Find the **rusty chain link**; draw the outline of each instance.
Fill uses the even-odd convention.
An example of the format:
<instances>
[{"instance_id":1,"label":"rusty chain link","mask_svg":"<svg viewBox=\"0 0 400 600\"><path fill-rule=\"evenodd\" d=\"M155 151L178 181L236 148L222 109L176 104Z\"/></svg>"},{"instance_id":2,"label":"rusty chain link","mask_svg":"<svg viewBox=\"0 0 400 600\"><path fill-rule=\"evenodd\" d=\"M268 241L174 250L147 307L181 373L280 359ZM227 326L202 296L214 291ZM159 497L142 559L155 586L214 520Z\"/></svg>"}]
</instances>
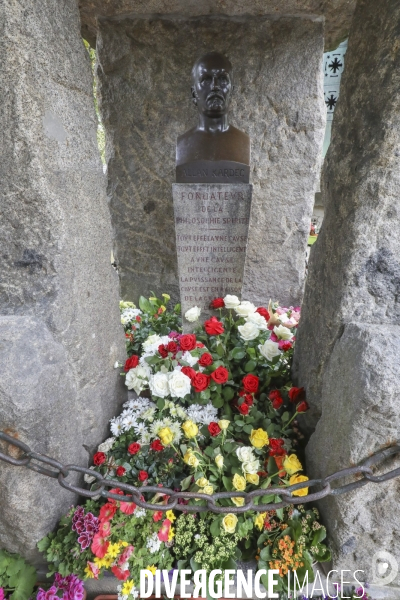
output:
<instances>
[{"instance_id":1,"label":"rusty chain link","mask_svg":"<svg viewBox=\"0 0 400 600\"><path fill-rule=\"evenodd\" d=\"M0 460L15 466L21 466L57 480L63 488L87 498L102 497L127 502L133 502L140 507L155 511L166 511L172 509L188 512L243 513L249 510L264 512L298 504L319 500L329 495L337 495L356 490L371 482L382 483L400 476L400 467L379 476L373 474L372 467L392 456L400 454L400 445L398 444L382 449L363 461L360 465L340 470L333 474L321 479L315 479L285 487L276 486L252 491L247 493L236 491L214 493L212 496L197 492L178 492L168 488L156 486L143 486L139 488L113 479L106 479L99 473L94 470L74 465L65 465L47 456L33 451L24 443L0 431L0 441L2 440L22 454L20 458L15 458L9 454L0 453ZM98 480L91 491L65 481L71 472L89 475ZM241 497L246 500L243 506L220 506L215 503L221 499L227 499ZM166 504L155 504L146 501L143 495L147 493L168 496ZM254 505L254 498L271 495L283 497L280 501ZM351 476L362 476L358 480L332 489L330 483ZM303 496L293 496L292 492L302 489L316 486L323 489ZM178 500L205 500L207 505L186 504ZM118 488L128 493L127 496L108 492L106 488Z\"/></svg>"}]
</instances>

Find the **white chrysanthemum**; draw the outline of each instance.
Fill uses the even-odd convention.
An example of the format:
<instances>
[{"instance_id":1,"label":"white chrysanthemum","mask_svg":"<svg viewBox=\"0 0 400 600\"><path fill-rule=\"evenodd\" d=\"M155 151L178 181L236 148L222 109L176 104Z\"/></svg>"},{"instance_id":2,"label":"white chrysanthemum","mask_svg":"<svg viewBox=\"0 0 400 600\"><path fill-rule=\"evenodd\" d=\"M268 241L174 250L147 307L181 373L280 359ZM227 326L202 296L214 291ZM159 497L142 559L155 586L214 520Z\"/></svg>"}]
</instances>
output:
<instances>
[{"instance_id":1,"label":"white chrysanthemum","mask_svg":"<svg viewBox=\"0 0 400 600\"><path fill-rule=\"evenodd\" d=\"M158 397L163 398L167 397L170 393L168 375L161 372L157 372L156 374L151 376L149 380L149 386L152 394Z\"/></svg>"},{"instance_id":2,"label":"white chrysanthemum","mask_svg":"<svg viewBox=\"0 0 400 600\"><path fill-rule=\"evenodd\" d=\"M260 314L256 312L255 312L246 317L246 322L250 322L255 324L260 330L264 331L268 330L268 326L267 322L264 317Z\"/></svg>"},{"instance_id":3,"label":"white chrysanthemum","mask_svg":"<svg viewBox=\"0 0 400 600\"><path fill-rule=\"evenodd\" d=\"M274 332L276 336L280 339L285 340L291 340L293 337L293 335L289 328L282 326L284 325L274 326Z\"/></svg>"},{"instance_id":4,"label":"white chrysanthemum","mask_svg":"<svg viewBox=\"0 0 400 600\"><path fill-rule=\"evenodd\" d=\"M110 451L112 448L115 441L115 439L114 437L110 437L101 444L98 447L98 452L102 452L106 453Z\"/></svg>"},{"instance_id":5,"label":"white chrysanthemum","mask_svg":"<svg viewBox=\"0 0 400 600\"><path fill-rule=\"evenodd\" d=\"M186 410L182 408L182 407L178 405L176 408L177 413L177 417L181 419L187 419L187 414Z\"/></svg>"},{"instance_id":6,"label":"white chrysanthemum","mask_svg":"<svg viewBox=\"0 0 400 600\"><path fill-rule=\"evenodd\" d=\"M191 420L197 424L208 425L212 422L217 420L218 410L210 403L206 405L192 404L187 410L187 417Z\"/></svg>"},{"instance_id":7,"label":"white chrysanthemum","mask_svg":"<svg viewBox=\"0 0 400 600\"><path fill-rule=\"evenodd\" d=\"M190 351L185 351L182 356L180 360L181 360L185 362L190 366L193 367L199 361L199 357L193 356Z\"/></svg>"},{"instance_id":8,"label":"white chrysanthemum","mask_svg":"<svg viewBox=\"0 0 400 600\"><path fill-rule=\"evenodd\" d=\"M141 444L144 445L150 444L150 443L152 440L152 436L150 432L149 431L145 431L142 433L141 440Z\"/></svg>"},{"instance_id":9,"label":"white chrysanthemum","mask_svg":"<svg viewBox=\"0 0 400 600\"><path fill-rule=\"evenodd\" d=\"M235 311L239 316L244 317L248 317L248 316L256 311L256 308L254 304L248 301L242 301L236 308L235 306Z\"/></svg>"},{"instance_id":10,"label":"white chrysanthemum","mask_svg":"<svg viewBox=\"0 0 400 600\"><path fill-rule=\"evenodd\" d=\"M140 397L134 398L133 398L129 400L123 404L123 407L135 411L141 409L143 405L147 402L148 404L149 400L145 398L138 396Z\"/></svg>"},{"instance_id":11,"label":"white chrysanthemum","mask_svg":"<svg viewBox=\"0 0 400 600\"><path fill-rule=\"evenodd\" d=\"M122 419L122 424L124 431L128 431L133 428L136 424L137 422L136 418L132 415L128 415Z\"/></svg>"},{"instance_id":12,"label":"white chrysanthemum","mask_svg":"<svg viewBox=\"0 0 400 600\"><path fill-rule=\"evenodd\" d=\"M177 398L183 398L190 393L191 386L191 382L190 378L180 371L176 370L171 373L168 380L170 395Z\"/></svg>"},{"instance_id":13,"label":"white chrysanthemum","mask_svg":"<svg viewBox=\"0 0 400 600\"><path fill-rule=\"evenodd\" d=\"M165 427L170 427L174 422L171 418L166 416L163 420L162 418L162 426Z\"/></svg>"},{"instance_id":14,"label":"white chrysanthemum","mask_svg":"<svg viewBox=\"0 0 400 600\"><path fill-rule=\"evenodd\" d=\"M137 316L142 314L142 311L139 309L127 308L122 311L121 316L121 322L124 326L131 322L135 320L136 321Z\"/></svg>"},{"instance_id":15,"label":"white chrysanthemum","mask_svg":"<svg viewBox=\"0 0 400 600\"><path fill-rule=\"evenodd\" d=\"M135 368L130 369L126 375L125 382L126 386L131 390L132 389L138 394L145 388L148 382L149 373L150 374L148 366L147 368L143 365L139 365Z\"/></svg>"},{"instance_id":16,"label":"white chrysanthemum","mask_svg":"<svg viewBox=\"0 0 400 600\"><path fill-rule=\"evenodd\" d=\"M238 448L237 447L236 454L238 458L241 462L246 462L254 460L255 458L253 451L253 449L254 448L250 447L243 446Z\"/></svg>"},{"instance_id":17,"label":"white chrysanthemum","mask_svg":"<svg viewBox=\"0 0 400 600\"><path fill-rule=\"evenodd\" d=\"M147 549L148 549L151 554L156 553L160 549L161 545L162 542L158 539L158 536L156 532L155 532L147 539L146 544Z\"/></svg>"},{"instance_id":18,"label":"white chrysanthemum","mask_svg":"<svg viewBox=\"0 0 400 600\"><path fill-rule=\"evenodd\" d=\"M194 322L198 320L200 316L201 312L200 308L196 306L195 306L185 312L185 318L190 322Z\"/></svg>"},{"instance_id":19,"label":"white chrysanthemum","mask_svg":"<svg viewBox=\"0 0 400 600\"><path fill-rule=\"evenodd\" d=\"M113 435L113 436L117 437L123 433L123 427L122 422L118 419L120 418L115 418L111 420L111 422L110 429Z\"/></svg>"},{"instance_id":20,"label":"white chrysanthemum","mask_svg":"<svg viewBox=\"0 0 400 600\"><path fill-rule=\"evenodd\" d=\"M181 440L182 436L182 432L180 424L175 422L176 423L172 423L169 427L174 436L173 443L176 444Z\"/></svg>"},{"instance_id":21,"label":"white chrysanthemum","mask_svg":"<svg viewBox=\"0 0 400 600\"><path fill-rule=\"evenodd\" d=\"M134 427L135 434L139 437L143 436L144 432L148 431L147 430L146 425L143 423L137 423Z\"/></svg>"},{"instance_id":22,"label":"white chrysanthemum","mask_svg":"<svg viewBox=\"0 0 400 600\"><path fill-rule=\"evenodd\" d=\"M154 419L154 415L156 411L156 408L154 407L150 407L141 413L141 417L144 421L145 420L152 422Z\"/></svg>"},{"instance_id":23,"label":"white chrysanthemum","mask_svg":"<svg viewBox=\"0 0 400 600\"><path fill-rule=\"evenodd\" d=\"M258 347L259 350L261 355L269 361L270 361L276 356L280 355L282 353L280 352L278 343L274 342L270 340L266 340L261 346L261 343Z\"/></svg>"},{"instance_id":24,"label":"white chrysanthemum","mask_svg":"<svg viewBox=\"0 0 400 600\"><path fill-rule=\"evenodd\" d=\"M250 341L255 339L259 336L260 332L258 326L251 322L246 322L243 326L238 326L238 330L241 338L245 341Z\"/></svg>"},{"instance_id":25,"label":"white chrysanthemum","mask_svg":"<svg viewBox=\"0 0 400 600\"><path fill-rule=\"evenodd\" d=\"M224 303L226 308L229 309L235 309L240 303L240 301L237 296L233 295L228 295L224 297Z\"/></svg>"},{"instance_id":26,"label":"white chrysanthemum","mask_svg":"<svg viewBox=\"0 0 400 600\"><path fill-rule=\"evenodd\" d=\"M164 424L162 420L156 420L150 425L149 430L150 431L152 435L156 437L158 435L158 431L164 427Z\"/></svg>"}]
</instances>

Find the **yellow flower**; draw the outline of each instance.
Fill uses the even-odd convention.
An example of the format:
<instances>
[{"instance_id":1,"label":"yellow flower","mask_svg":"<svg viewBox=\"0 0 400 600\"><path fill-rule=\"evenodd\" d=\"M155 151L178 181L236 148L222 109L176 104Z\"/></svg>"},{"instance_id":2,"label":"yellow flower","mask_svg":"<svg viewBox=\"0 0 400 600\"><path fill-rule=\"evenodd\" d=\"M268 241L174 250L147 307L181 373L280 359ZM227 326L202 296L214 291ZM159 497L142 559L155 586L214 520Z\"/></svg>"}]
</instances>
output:
<instances>
[{"instance_id":1,"label":"yellow flower","mask_svg":"<svg viewBox=\"0 0 400 600\"><path fill-rule=\"evenodd\" d=\"M244 505L244 498L240 497L233 497L232 500L235 505L239 507Z\"/></svg>"},{"instance_id":2,"label":"yellow flower","mask_svg":"<svg viewBox=\"0 0 400 600\"><path fill-rule=\"evenodd\" d=\"M195 456L193 453L193 452L190 448L185 454L183 458L183 461L190 466L195 468L199 465L199 461Z\"/></svg>"},{"instance_id":3,"label":"yellow flower","mask_svg":"<svg viewBox=\"0 0 400 600\"><path fill-rule=\"evenodd\" d=\"M195 484L202 488L208 485L209 483L208 479L204 478L206 477L201 477L203 478L199 478L195 483L197 483Z\"/></svg>"},{"instance_id":4,"label":"yellow flower","mask_svg":"<svg viewBox=\"0 0 400 600\"><path fill-rule=\"evenodd\" d=\"M170 527L168 534L168 542L171 542L173 539L175 535L174 528L172 527Z\"/></svg>"},{"instance_id":5,"label":"yellow flower","mask_svg":"<svg viewBox=\"0 0 400 600\"><path fill-rule=\"evenodd\" d=\"M222 523L223 529L228 533L234 533L235 531L238 520L235 514L229 513L223 518Z\"/></svg>"},{"instance_id":6,"label":"yellow flower","mask_svg":"<svg viewBox=\"0 0 400 600\"><path fill-rule=\"evenodd\" d=\"M250 484L258 485L259 483L259 475L257 474L252 474L248 473L247 472L246 477L247 482L252 483Z\"/></svg>"},{"instance_id":7,"label":"yellow flower","mask_svg":"<svg viewBox=\"0 0 400 600\"><path fill-rule=\"evenodd\" d=\"M163 313L164 312L166 311L166 307L163 305L161 305L159 310Z\"/></svg>"},{"instance_id":8,"label":"yellow flower","mask_svg":"<svg viewBox=\"0 0 400 600\"><path fill-rule=\"evenodd\" d=\"M224 463L224 459L222 455L220 454L218 454L215 458L215 462L218 468L221 469L223 468Z\"/></svg>"},{"instance_id":9,"label":"yellow flower","mask_svg":"<svg viewBox=\"0 0 400 600\"><path fill-rule=\"evenodd\" d=\"M132 308L136 308L135 304L133 302L125 301L120 301L119 305L121 309Z\"/></svg>"},{"instance_id":10,"label":"yellow flower","mask_svg":"<svg viewBox=\"0 0 400 600\"><path fill-rule=\"evenodd\" d=\"M283 466L284 470L290 475L292 475L297 472L301 470L302 470L302 466L299 460L295 454L291 454L284 459Z\"/></svg>"},{"instance_id":11,"label":"yellow flower","mask_svg":"<svg viewBox=\"0 0 400 600\"><path fill-rule=\"evenodd\" d=\"M118 543L120 547L126 547L128 546L128 542L124 541L121 541L121 539Z\"/></svg>"},{"instance_id":12,"label":"yellow flower","mask_svg":"<svg viewBox=\"0 0 400 600\"><path fill-rule=\"evenodd\" d=\"M170 296L168 294L164 293L163 292L162 296L165 300L167 302L170 300Z\"/></svg>"},{"instance_id":13,"label":"yellow flower","mask_svg":"<svg viewBox=\"0 0 400 600\"><path fill-rule=\"evenodd\" d=\"M164 446L168 446L173 440L174 439L174 435L169 427L165 427L161 429L160 429L157 434L161 441Z\"/></svg>"},{"instance_id":14,"label":"yellow flower","mask_svg":"<svg viewBox=\"0 0 400 600\"><path fill-rule=\"evenodd\" d=\"M89 564L88 563L84 570L85 574L87 580L88 579L95 578L95 576Z\"/></svg>"},{"instance_id":15,"label":"yellow flower","mask_svg":"<svg viewBox=\"0 0 400 600\"><path fill-rule=\"evenodd\" d=\"M246 480L241 476L236 473L233 478L232 480L233 488L239 491L244 491L246 487Z\"/></svg>"},{"instance_id":16,"label":"yellow flower","mask_svg":"<svg viewBox=\"0 0 400 600\"><path fill-rule=\"evenodd\" d=\"M149 300L151 301L155 301L158 299L155 297L149 297Z\"/></svg>"},{"instance_id":17,"label":"yellow flower","mask_svg":"<svg viewBox=\"0 0 400 600\"><path fill-rule=\"evenodd\" d=\"M107 552L105 556L105 558L113 558L117 557L120 552L120 546L118 543L112 544L110 543L108 547Z\"/></svg>"},{"instance_id":18,"label":"yellow flower","mask_svg":"<svg viewBox=\"0 0 400 600\"><path fill-rule=\"evenodd\" d=\"M171 523L175 521L176 520L176 516L174 514L172 510L168 510L166 513L166 517Z\"/></svg>"},{"instance_id":19,"label":"yellow flower","mask_svg":"<svg viewBox=\"0 0 400 600\"><path fill-rule=\"evenodd\" d=\"M155 565L150 565L152 566L148 566L147 565L146 570L151 571L152 574L155 575L157 569Z\"/></svg>"},{"instance_id":20,"label":"yellow flower","mask_svg":"<svg viewBox=\"0 0 400 600\"><path fill-rule=\"evenodd\" d=\"M207 485L202 489L202 493L209 495L212 495L214 491L213 486L211 485Z\"/></svg>"},{"instance_id":21,"label":"yellow flower","mask_svg":"<svg viewBox=\"0 0 400 600\"><path fill-rule=\"evenodd\" d=\"M192 421L188 420L183 423L182 428L184 432L186 437L190 439L195 437L198 433L198 428L196 424Z\"/></svg>"},{"instance_id":22,"label":"yellow flower","mask_svg":"<svg viewBox=\"0 0 400 600\"><path fill-rule=\"evenodd\" d=\"M129 595L132 590L134 586L134 584L133 580L128 580L130 579L126 580L122 586L122 594L125 595Z\"/></svg>"},{"instance_id":23,"label":"yellow flower","mask_svg":"<svg viewBox=\"0 0 400 600\"><path fill-rule=\"evenodd\" d=\"M254 522L256 527L260 530L262 530L264 525L264 523L266 516L267 513L258 513L256 517Z\"/></svg>"},{"instance_id":24,"label":"yellow flower","mask_svg":"<svg viewBox=\"0 0 400 600\"><path fill-rule=\"evenodd\" d=\"M110 568L113 562L113 558L110 557L106 558L106 556L102 558L95 557L94 559L94 563L100 568Z\"/></svg>"},{"instance_id":25,"label":"yellow flower","mask_svg":"<svg viewBox=\"0 0 400 600\"><path fill-rule=\"evenodd\" d=\"M256 430L252 429L250 436L250 441L252 445L256 448L260 449L264 446L269 444L269 438L267 432L260 428Z\"/></svg>"},{"instance_id":26,"label":"yellow flower","mask_svg":"<svg viewBox=\"0 0 400 600\"><path fill-rule=\"evenodd\" d=\"M218 424L221 430L225 430L228 429L229 425L230 425L230 421L225 419L223 420L218 421Z\"/></svg>"},{"instance_id":27,"label":"yellow flower","mask_svg":"<svg viewBox=\"0 0 400 600\"><path fill-rule=\"evenodd\" d=\"M290 485L293 485L302 482L308 481L310 479L309 478L303 475L292 475L290 478ZM306 487L308 488L304 488L297 490L293 491L292 494L294 496L304 496L308 494L308 489L310 488Z\"/></svg>"}]
</instances>

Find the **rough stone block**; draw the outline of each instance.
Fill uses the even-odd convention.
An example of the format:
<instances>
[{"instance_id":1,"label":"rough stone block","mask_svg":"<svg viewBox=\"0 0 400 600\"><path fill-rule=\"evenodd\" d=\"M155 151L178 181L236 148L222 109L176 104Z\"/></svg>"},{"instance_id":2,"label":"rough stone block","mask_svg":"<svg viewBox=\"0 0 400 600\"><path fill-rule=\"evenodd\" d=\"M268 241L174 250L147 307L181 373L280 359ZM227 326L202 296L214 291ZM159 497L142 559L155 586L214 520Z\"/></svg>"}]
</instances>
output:
<instances>
[{"instance_id":1,"label":"rough stone block","mask_svg":"<svg viewBox=\"0 0 400 600\"><path fill-rule=\"evenodd\" d=\"M175 180L175 150L177 136L195 125L198 114L191 102L191 69L196 59L206 51L217 50L227 55L233 64L235 88L231 106L231 122L251 137L251 163L250 182L254 184L247 262L247 283L243 295L256 303L263 303L271 297L289 305L301 301L305 269L305 254L316 184L318 179L326 113L323 97L321 60L323 47L323 24L318 20L295 18L244 17L233 19L218 17L186 19L172 16L160 18L131 18L99 21L98 49L101 108L108 139L108 169L110 204L115 235L114 253L120 271L122 297L136 299L140 293L168 291L177 301L179 293L173 211L170 187Z\"/></svg>"},{"instance_id":2,"label":"rough stone block","mask_svg":"<svg viewBox=\"0 0 400 600\"><path fill-rule=\"evenodd\" d=\"M357 323L348 323L335 345L323 378L323 399L322 415L307 447L307 474L312 478L319 478L356 464L382 448L399 441L400 421L399 405L400 355L400 326ZM358 490L341 495L328 497L317 503L327 528L334 555L334 569L364 570L366 581L372 582L373 576L378 576L374 557L378 551L390 552L400 566L400 554L398 500L400 492L400 478L381 484L369 483ZM374 474L384 473L400 467L400 455L386 460ZM332 485L347 483L355 479L342 480ZM391 584L400 585L399 575Z\"/></svg>"}]
</instances>

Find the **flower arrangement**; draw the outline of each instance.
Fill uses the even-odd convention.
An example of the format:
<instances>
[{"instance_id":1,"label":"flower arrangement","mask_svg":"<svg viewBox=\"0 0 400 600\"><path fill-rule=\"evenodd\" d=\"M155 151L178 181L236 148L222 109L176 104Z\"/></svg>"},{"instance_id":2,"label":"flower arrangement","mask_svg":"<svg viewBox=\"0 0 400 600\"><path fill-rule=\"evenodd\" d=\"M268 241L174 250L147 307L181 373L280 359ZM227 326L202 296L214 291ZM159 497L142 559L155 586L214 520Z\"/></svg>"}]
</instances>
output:
<instances>
[{"instance_id":1,"label":"flower arrangement","mask_svg":"<svg viewBox=\"0 0 400 600\"><path fill-rule=\"evenodd\" d=\"M80 577L97 578L110 571L121 580L120 600L136 597L140 569L200 568L206 570L235 568L237 560L256 559L261 569L278 569L281 575L279 591L286 590L285 574L296 568L300 579L308 572L313 581L312 563L330 559L330 554L324 543L326 532L318 520L318 511L297 504L264 513L245 509L245 493L257 489L265 490L265 494L254 498L255 505L280 501L279 488L308 481L299 456L300 433L295 418L308 409L304 390L290 385L290 368L300 311L298 307L283 308L271 301L267 309L230 295L212 300L211 308L217 312L189 334L181 334L178 318L179 307L167 310L169 296L164 293L163 298L140 299L139 310L130 302L121 302L121 319L125 329L128 357L124 363L115 365L123 370L126 385L132 393L121 414L110 421L111 436L97 448L91 469L109 478L137 486L156 485L201 493L201 499L195 501L199 507L207 506L207 498L218 492L235 492L233 497L219 500L219 505L229 508L224 516L206 511L196 514L178 511L146 511L130 503L111 498L88 501L84 507L72 508L55 533L50 533L38 546L64 578L73 572ZM184 317L196 324L202 311L194 306ZM167 498L160 492L150 500L158 508L166 504ZM292 491L293 498L307 495L308 487ZM95 485L95 475L85 477L87 483ZM117 496L124 493L116 487L109 492Z\"/></svg>"}]
</instances>

